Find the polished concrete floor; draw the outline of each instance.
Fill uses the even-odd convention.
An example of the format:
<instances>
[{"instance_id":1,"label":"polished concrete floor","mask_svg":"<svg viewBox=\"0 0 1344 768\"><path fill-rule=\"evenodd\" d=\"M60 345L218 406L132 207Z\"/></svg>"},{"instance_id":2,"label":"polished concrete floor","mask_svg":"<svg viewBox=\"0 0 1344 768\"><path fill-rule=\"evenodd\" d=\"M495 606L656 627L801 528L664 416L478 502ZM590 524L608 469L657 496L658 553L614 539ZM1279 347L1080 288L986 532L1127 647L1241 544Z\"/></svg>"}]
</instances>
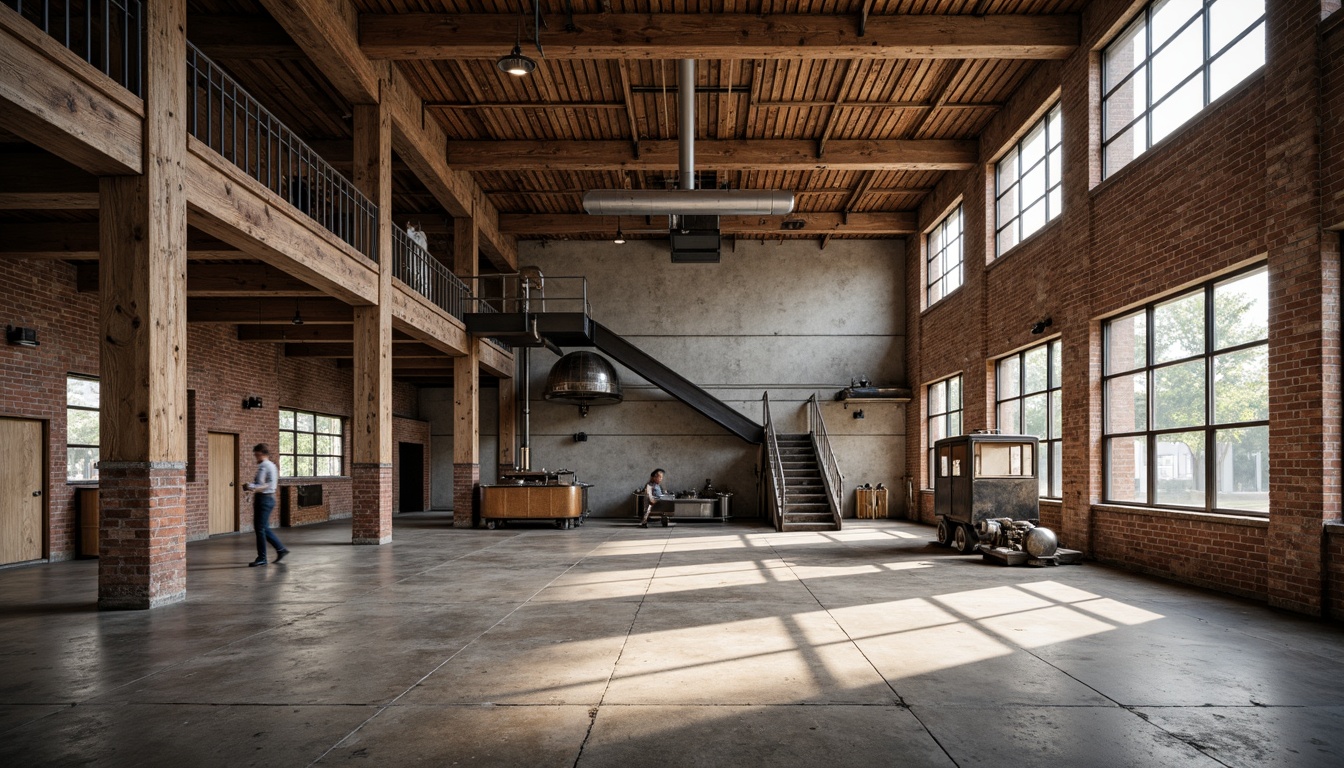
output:
<instances>
[{"instance_id":1,"label":"polished concrete floor","mask_svg":"<svg viewBox=\"0 0 1344 768\"><path fill-rule=\"evenodd\" d=\"M760 526L641 528L597 520L581 529L453 530L443 514L398 516L391 546L351 547L347 522L280 531L293 555L282 564L249 570L251 535L218 538L189 545L189 600L153 612L99 613L94 607L96 565L89 561L0 570L0 766L305 766L313 763L379 766L1009 766L1344 766L1344 630L1249 603L1090 564L1049 569L1000 568L930 545L931 529L897 521L854 521L839 533L775 533Z\"/></svg>"}]
</instances>

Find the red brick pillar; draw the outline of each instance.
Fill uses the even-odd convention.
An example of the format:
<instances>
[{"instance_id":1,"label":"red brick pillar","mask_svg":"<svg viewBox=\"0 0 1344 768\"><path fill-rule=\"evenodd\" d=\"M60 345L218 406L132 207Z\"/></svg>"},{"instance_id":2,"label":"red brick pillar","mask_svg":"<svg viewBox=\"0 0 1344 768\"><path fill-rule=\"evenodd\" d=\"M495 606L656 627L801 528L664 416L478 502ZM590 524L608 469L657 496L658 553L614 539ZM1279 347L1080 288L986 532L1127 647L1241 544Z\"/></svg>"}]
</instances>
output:
<instances>
[{"instance_id":1,"label":"red brick pillar","mask_svg":"<svg viewBox=\"0 0 1344 768\"><path fill-rule=\"evenodd\" d=\"M455 463L453 478L453 497L454 501L453 512L453 527L468 528L473 526L476 517L475 502L477 491L480 484L480 465L468 463Z\"/></svg>"},{"instance_id":2,"label":"red brick pillar","mask_svg":"<svg viewBox=\"0 0 1344 768\"><path fill-rule=\"evenodd\" d=\"M352 544L385 544L392 540L393 469L392 464L366 463L353 465L352 472Z\"/></svg>"},{"instance_id":3,"label":"red brick pillar","mask_svg":"<svg viewBox=\"0 0 1344 768\"><path fill-rule=\"evenodd\" d=\"M99 607L103 609L147 609L181 601L186 595L185 545L186 541L186 470L184 462L118 462L102 461L100 465Z\"/></svg>"},{"instance_id":4,"label":"red brick pillar","mask_svg":"<svg viewBox=\"0 0 1344 768\"><path fill-rule=\"evenodd\" d=\"M1269 115L1317 115L1317 119L1276 120L1263 140L1266 146L1267 216L1270 292L1269 352L1270 518L1267 536L1267 589L1269 605L1315 615L1322 614L1325 522L1341 518L1341 336L1338 316L1341 282L1338 238L1322 236L1320 213L1320 170L1318 60L1320 2L1298 1L1267 4L1268 33L1265 81L1272 84L1263 107Z\"/></svg>"}]
</instances>

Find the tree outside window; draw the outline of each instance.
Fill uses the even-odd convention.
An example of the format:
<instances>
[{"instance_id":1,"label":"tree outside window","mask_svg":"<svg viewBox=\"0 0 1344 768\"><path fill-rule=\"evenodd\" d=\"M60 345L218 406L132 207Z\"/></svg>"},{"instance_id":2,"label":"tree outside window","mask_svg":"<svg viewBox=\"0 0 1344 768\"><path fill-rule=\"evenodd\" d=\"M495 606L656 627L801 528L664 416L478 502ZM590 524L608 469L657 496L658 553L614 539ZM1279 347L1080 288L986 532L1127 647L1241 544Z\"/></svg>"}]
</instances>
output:
<instances>
[{"instance_id":1,"label":"tree outside window","mask_svg":"<svg viewBox=\"0 0 1344 768\"><path fill-rule=\"evenodd\" d=\"M1106 323L1103 388L1106 443L1106 499L1117 502L1268 514L1269 460L1268 397L1268 275L1264 266L1205 286Z\"/></svg>"}]
</instances>

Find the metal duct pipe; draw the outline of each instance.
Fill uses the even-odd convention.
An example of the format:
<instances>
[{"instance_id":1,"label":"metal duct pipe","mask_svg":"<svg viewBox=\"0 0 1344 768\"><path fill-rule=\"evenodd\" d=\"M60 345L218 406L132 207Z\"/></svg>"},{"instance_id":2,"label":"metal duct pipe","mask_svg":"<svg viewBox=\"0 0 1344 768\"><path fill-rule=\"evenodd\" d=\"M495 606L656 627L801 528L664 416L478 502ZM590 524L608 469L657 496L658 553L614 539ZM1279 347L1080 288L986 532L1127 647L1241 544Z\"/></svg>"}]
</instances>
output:
<instances>
[{"instance_id":1,"label":"metal duct pipe","mask_svg":"<svg viewBox=\"0 0 1344 768\"><path fill-rule=\"evenodd\" d=\"M583 202L585 211L592 215L667 216L673 217L698 215L719 216L735 215L756 216L780 216L790 214L795 206L792 192L772 190L696 190L694 154L696 126L696 63L694 59L683 59L678 62L678 135L679 189L661 190L593 190L586 193Z\"/></svg>"},{"instance_id":2,"label":"metal duct pipe","mask_svg":"<svg viewBox=\"0 0 1344 768\"><path fill-rule=\"evenodd\" d=\"M696 127L695 95L696 63L694 59L681 59L678 65L678 119L680 190L695 190L694 150Z\"/></svg>"},{"instance_id":3,"label":"metal duct pipe","mask_svg":"<svg viewBox=\"0 0 1344 768\"><path fill-rule=\"evenodd\" d=\"M595 215L634 216L697 215L750 215L769 216L786 215L792 212L795 198L791 192L771 190L681 190L591 190L584 195L583 202L585 212Z\"/></svg>"}]
</instances>

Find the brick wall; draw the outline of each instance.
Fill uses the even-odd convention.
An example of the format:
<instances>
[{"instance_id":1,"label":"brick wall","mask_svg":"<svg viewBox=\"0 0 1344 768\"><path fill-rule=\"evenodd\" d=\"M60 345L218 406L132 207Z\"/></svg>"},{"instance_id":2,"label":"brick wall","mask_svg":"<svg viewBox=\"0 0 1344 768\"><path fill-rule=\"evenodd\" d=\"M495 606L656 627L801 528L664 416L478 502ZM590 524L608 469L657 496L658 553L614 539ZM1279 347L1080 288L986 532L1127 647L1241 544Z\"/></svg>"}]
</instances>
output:
<instances>
[{"instance_id":1,"label":"brick wall","mask_svg":"<svg viewBox=\"0 0 1344 768\"><path fill-rule=\"evenodd\" d=\"M1322 26L1321 60L1328 63L1322 73L1322 188L1322 220L1325 225L1337 230L1344 229L1344 67L1337 62L1344 61L1344 12L1336 11Z\"/></svg>"},{"instance_id":2,"label":"brick wall","mask_svg":"<svg viewBox=\"0 0 1344 768\"><path fill-rule=\"evenodd\" d=\"M908 474L925 482L924 385L958 372L963 375L965 430L992 427L993 360L1052 337L1030 335L1031 324L1049 316L1063 347L1063 501L1042 506L1042 516L1060 532L1062 541L1105 560L1310 613L1321 612L1323 521L1340 518L1339 239L1321 229L1323 211L1344 211L1344 121L1320 118L1344 113L1344 67L1331 52L1344 47L1338 19L1321 22L1320 0L1269 3L1267 66L1171 135L1102 182L1097 125L1100 81L1095 50L1129 19L1130 0L1095 0L1083 13L1083 44L1069 60L1039 64L982 134L977 168L945 176L920 209L921 228L930 228L957 199L965 204L965 286L935 306L923 309L924 238L911 238L907 272L909 344L906 357L917 399L908 412ZM1271 283L1270 328L1271 520L1247 523L1207 515L1136 511L1102 506L1101 323L1105 317L1257 260L1269 263ZM1063 215L999 258L993 258L993 161L1057 98L1062 104L1064 123ZM933 495L920 493L917 518L933 519Z\"/></svg>"},{"instance_id":3,"label":"brick wall","mask_svg":"<svg viewBox=\"0 0 1344 768\"><path fill-rule=\"evenodd\" d=\"M353 395L351 372L330 360L284 357L278 345L237 341L234 325L190 325L188 332L188 380L189 398L185 528L189 541L209 536L209 432L237 435L239 479L237 486L239 531L251 531L251 499L241 488L255 470L251 447L262 442L277 450L279 407L292 407L350 418ZM65 376L70 373L98 376L98 294L77 291L74 266L58 261L0 259L0 324L37 328L41 345L33 349L0 344L0 389L6 395L0 405L0 417L38 419L46 422L49 445L48 499L49 527L47 552L52 560L70 559L76 553L77 521L74 487L66 483ZM393 420L396 439L426 445L425 494L428 499L428 425L418 420L416 387L396 381L393 394L394 410L401 418ZM321 519L351 517L352 507L349 424L347 420L345 447L346 477L321 479L325 495ZM244 397L262 397L264 408L242 409ZM305 522L317 521L317 513L303 517ZM312 481L282 480L282 485Z\"/></svg>"},{"instance_id":4,"label":"brick wall","mask_svg":"<svg viewBox=\"0 0 1344 768\"><path fill-rule=\"evenodd\" d=\"M77 521L74 488L66 483L66 404L65 377L67 373L98 374L98 307L96 295L76 293L74 268L58 262L0 259L0 317L0 325L31 327L38 331L40 346L34 349L0 344L0 416L42 420L47 423L49 440L47 497L49 512L48 552L53 560L70 559L76 551Z\"/></svg>"}]
</instances>

